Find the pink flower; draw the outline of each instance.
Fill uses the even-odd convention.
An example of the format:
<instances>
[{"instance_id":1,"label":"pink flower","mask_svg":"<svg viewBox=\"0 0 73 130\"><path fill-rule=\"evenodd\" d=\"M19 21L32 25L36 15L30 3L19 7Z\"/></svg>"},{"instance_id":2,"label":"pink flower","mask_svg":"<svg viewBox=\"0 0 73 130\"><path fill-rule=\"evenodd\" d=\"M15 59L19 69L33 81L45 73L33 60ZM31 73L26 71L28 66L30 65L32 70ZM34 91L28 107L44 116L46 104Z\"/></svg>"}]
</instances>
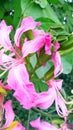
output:
<instances>
[{"instance_id":1,"label":"pink flower","mask_svg":"<svg viewBox=\"0 0 73 130\"><path fill-rule=\"evenodd\" d=\"M46 54L51 54L51 50L50 52L51 46L51 38L50 34L46 34L43 30L36 30L35 28L36 26L40 26L40 23L39 22L35 22L32 17L30 17L30 16L22 20L21 25L16 31L14 38L16 46L19 47L20 47L20 39L22 34L29 30L32 30L33 36L34 34L34 39L32 40L30 40L26 37L25 37L23 45L21 50L20 51L18 47L16 51L14 47L13 47L9 38L9 35L6 35L7 34L9 34L11 30L11 26L7 26L3 20L3 22L6 28L6 30L8 33L6 32L5 36L6 36L7 40L4 40L4 42L3 46L9 47L9 51L10 51L9 55L3 53L7 50L5 50L1 49L0 52L1 52L0 55L0 69L4 70L8 70L17 65L23 62L24 62L24 58L31 53L34 53L40 51L40 49L44 46L45 46L45 50ZM5 41L7 41L8 44L7 45ZM4 29L3 27L2 25L2 29ZM1 38L5 39L4 37ZM21 51L20 52L20 53L17 52ZM9 31L8 31L8 30L9 28Z\"/></svg>"},{"instance_id":2,"label":"pink flower","mask_svg":"<svg viewBox=\"0 0 73 130\"><path fill-rule=\"evenodd\" d=\"M30 122L30 124L32 127L37 129L38 130L57 130L59 129L49 123L45 121L40 122L42 121L40 121L40 116L39 118L35 120Z\"/></svg>"},{"instance_id":3,"label":"pink flower","mask_svg":"<svg viewBox=\"0 0 73 130\"><path fill-rule=\"evenodd\" d=\"M14 67L12 67L12 70L11 68L8 74L7 82L11 89L16 90L20 88L22 88L26 85L25 84L29 83L29 75L24 64L22 64L24 63L20 64Z\"/></svg>"},{"instance_id":4,"label":"pink flower","mask_svg":"<svg viewBox=\"0 0 73 130\"><path fill-rule=\"evenodd\" d=\"M28 37L27 40L24 40L24 45L23 43L22 51L23 57L26 57L28 54L36 52L40 50L40 48L42 48L45 44L46 55L48 52L48 54L52 53L50 52L51 44L51 38L50 34L44 34L46 33L42 30L35 30L36 25L37 26L40 26L40 22L36 22L32 19L33 18L29 16L29 17L23 19L23 22L22 20L21 25L16 31L14 39L16 44L16 46L20 48L20 39L22 34L29 30L32 30L32 33L34 37L32 40L28 40Z\"/></svg>"},{"instance_id":5,"label":"pink flower","mask_svg":"<svg viewBox=\"0 0 73 130\"><path fill-rule=\"evenodd\" d=\"M6 49L7 51L7 49L12 47L12 46L9 36L10 31L11 33L12 27L13 26L7 26L4 20L3 19L0 23L0 45Z\"/></svg>"},{"instance_id":6,"label":"pink flower","mask_svg":"<svg viewBox=\"0 0 73 130\"><path fill-rule=\"evenodd\" d=\"M50 40L50 38L48 38L49 37L49 34L45 34L45 35L39 35L32 40L31 40L24 43L23 47L22 47L22 54L23 54L23 57L26 57L28 54L36 52L40 50L40 48L42 48L45 45L47 47L47 45L46 44L49 44L48 50L46 50L46 53L47 53L47 51L48 51L48 54L50 54L50 47L51 46L49 40ZM47 48L46 49L47 49Z\"/></svg>"},{"instance_id":7,"label":"pink flower","mask_svg":"<svg viewBox=\"0 0 73 130\"><path fill-rule=\"evenodd\" d=\"M63 80L57 79L59 80L55 80L53 79L49 81L48 84L49 87L52 88L52 92L55 92L55 96L54 99L55 97L55 102L56 110L58 114L60 117L64 117L64 118L68 116L69 113L66 106L62 96L59 91L63 90L62 89L62 84Z\"/></svg>"},{"instance_id":8,"label":"pink flower","mask_svg":"<svg viewBox=\"0 0 73 130\"><path fill-rule=\"evenodd\" d=\"M6 129L6 128L10 126L13 121L15 117L15 115L12 108L12 102L13 101L9 100L4 104L5 114L6 122L5 123L2 127L1 129L0 127L0 130ZM11 129L14 130L18 130L16 129ZM14 127L17 128L17 126ZM25 130L25 129L26 128L22 129ZM20 128L19 130L21 130Z\"/></svg>"},{"instance_id":9,"label":"pink flower","mask_svg":"<svg viewBox=\"0 0 73 130\"><path fill-rule=\"evenodd\" d=\"M61 88L62 84L62 80L55 80L53 79L48 82L49 90L46 92L36 93L34 86L29 80L29 76L25 66L22 64L19 65L13 68L9 71L8 78L7 80L9 88L15 90L14 95L15 98L19 101L21 105L23 105L24 108L29 109L33 107L38 107L44 109L46 109L50 107L54 102L55 100L56 108L56 109L59 115L62 116L62 117L67 115L68 114L67 109L65 105L65 104L62 99L59 95L58 92L59 94L59 90L63 89Z\"/></svg>"},{"instance_id":10,"label":"pink flower","mask_svg":"<svg viewBox=\"0 0 73 130\"><path fill-rule=\"evenodd\" d=\"M21 88L16 90L13 95L20 103L23 107L23 108L27 109L31 109L31 108L35 107L36 94L35 91L33 84L27 84L23 89ZM21 87L21 86L20 85L20 87Z\"/></svg>"},{"instance_id":11,"label":"pink flower","mask_svg":"<svg viewBox=\"0 0 73 130\"><path fill-rule=\"evenodd\" d=\"M40 26L40 22L35 22L30 15L29 17L27 17L22 20L20 28L17 29L15 35L14 39L17 47L20 47L20 38L23 33L29 30L33 30L36 26Z\"/></svg>"},{"instance_id":12,"label":"pink flower","mask_svg":"<svg viewBox=\"0 0 73 130\"><path fill-rule=\"evenodd\" d=\"M23 105L24 108L29 109L34 106L34 102L36 94L34 86L29 80L29 76L25 66L24 64L21 64L17 66L12 68L9 72L7 81L9 88L10 89L11 89L15 90L14 95L15 98L19 101L21 105Z\"/></svg>"},{"instance_id":13,"label":"pink flower","mask_svg":"<svg viewBox=\"0 0 73 130\"><path fill-rule=\"evenodd\" d=\"M64 117L68 116L68 112L69 113L67 109L64 101L59 91L61 90L62 80L55 80L53 79L48 82L49 90L46 92L42 92L37 94L36 99L34 102L35 106L40 108L43 109L48 109L55 101L56 110L58 114L60 117Z\"/></svg>"},{"instance_id":14,"label":"pink flower","mask_svg":"<svg viewBox=\"0 0 73 130\"><path fill-rule=\"evenodd\" d=\"M49 89L49 90L45 92L41 92L37 94L35 102L36 107L38 107L42 109L47 109L54 103L55 97L55 91L52 90L54 89L50 88ZM53 91L53 93L51 92Z\"/></svg>"}]
</instances>

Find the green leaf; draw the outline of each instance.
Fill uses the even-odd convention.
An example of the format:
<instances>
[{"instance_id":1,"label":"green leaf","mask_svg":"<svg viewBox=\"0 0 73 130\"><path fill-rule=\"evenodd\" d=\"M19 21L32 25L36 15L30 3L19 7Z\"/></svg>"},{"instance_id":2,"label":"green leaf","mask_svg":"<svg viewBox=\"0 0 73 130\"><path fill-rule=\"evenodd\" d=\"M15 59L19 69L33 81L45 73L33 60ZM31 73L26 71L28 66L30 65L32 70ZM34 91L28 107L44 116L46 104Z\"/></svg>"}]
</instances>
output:
<instances>
[{"instance_id":1,"label":"green leaf","mask_svg":"<svg viewBox=\"0 0 73 130\"><path fill-rule=\"evenodd\" d=\"M41 78L44 77L44 76L50 69L53 65L53 63L49 61L48 61L45 66L43 66L39 67L36 71L36 73L40 79Z\"/></svg>"},{"instance_id":2,"label":"green leaf","mask_svg":"<svg viewBox=\"0 0 73 130\"><path fill-rule=\"evenodd\" d=\"M8 15L9 16L5 16L4 19L8 25L12 25L13 23L13 18L12 17Z\"/></svg>"},{"instance_id":3,"label":"green leaf","mask_svg":"<svg viewBox=\"0 0 73 130\"><path fill-rule=\"evenodd\" d=\"M72 69L73 63L73 52L69 53L62 57L63 70L63 73L66 74L70 73Z\"/></svg>"},{"instance_id":4,"label":"green leaf","mask_svg":"<svg viewBox=\"0 0 73 130\"><path fill-rule=\"evenodd\" d=\"M47 4L45 8L42 8L37 4L33 1L30 2L30 0L25 1L27 0L22 0L21 3L22 13L23 11L23 16L31 16L35 19L42 17L48 18L54 21L55 21L55 23L59 24L60 26L61 24L57 16L49 4L50 3Z\"/></svg>"},{"instance_id":5,"label":"green leaf","mask_svg":"<svg viewBox=\"0 0 73 130\"><path fill-rule=\"evenodd\" d=\"M47 1L53 4L56 4L60 1L58 0L49 0Z\"/></svg>"},{"instance_id":6,"label":"green leaf","mask_svg":"<svg viewBox=\"0 0 73 130\"><path fill-rule=\"evenodd\" d=\"M47 17L54 21L58 24L61 25L61 24L57 16L49 4L48 4L44 10L43 8L43 13L45 17ZM46 16L46 15L47 15L48 16Z\"/></svg>"},{"instance_id":7,"label":"green leaf","mask_svg":"<svg viewBox=\"0 0 73 130\"><path fill-rule=\"evenodd\" d=\"M4 15L4 10L1 6L0 8L0 19L2 19Z\"/></svg>"},{"instance_id":8,"label":"green leaf","mask_svg":"<svg viewBox=\"0 0 73 130\"><path fill-rule=\"evenodd\" d=\"M14 12L13 23L14 27L17 27L20 23L22 10L21 9L21 1L19 0L15 0L14 3Z\"/></svg>"},{"instance_id":9,"label":"green leaf","mask_svg":"<svg viewBox=\"0 0 73 130\"><path fill-rule=\"evenodd\" d=\"M47 0L34 0L35 3L40 5L41 8L45 8L46 7L48 3Z\"/></svg>"},{"instance_id":10,"label":"green leaf","mask_svg":"<svg viewBox=\"0 0 73 130\"><path fill-rule=\"evenodd\" d=\"M41 24L40 28L44 29L46 32L52 27L56 26L58 24L54 23L56 22L54 21L49 18L46 18L42 17L37 19L36 20L36 21L40 21L41 23Z\"/></svg>"},{"instance_id":11,"label":"green leaf","mask_svg":"<svg viewBox=\"0 0 73 130\"><path fill-rule=\"evenodd\" d=\"M36 91L37 92L47 91L48 89L48 87L45 82L42 81L38 79L34 76L31 80L34 84Z\"/></svg>"}]
</instances>

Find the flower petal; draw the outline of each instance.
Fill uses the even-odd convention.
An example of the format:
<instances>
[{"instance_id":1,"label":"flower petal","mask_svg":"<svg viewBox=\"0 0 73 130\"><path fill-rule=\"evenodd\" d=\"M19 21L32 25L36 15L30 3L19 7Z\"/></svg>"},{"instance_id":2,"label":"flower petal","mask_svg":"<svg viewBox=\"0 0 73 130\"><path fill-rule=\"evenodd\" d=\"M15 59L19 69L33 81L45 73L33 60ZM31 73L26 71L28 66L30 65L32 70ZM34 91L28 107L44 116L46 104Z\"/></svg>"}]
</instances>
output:
<instances>
[{"instance_id":1,"label":"flower petal","mask_svg":"<svg viewBox=\"0 0 73 130\"><path fill-rule=\"evenodd\" d=\"M36 26L40 26L40 22L35 22L31 16L24 18L22 21L20 28L18 28L15 34L15 35L14 39L17 47L20 47L20 38L23 33L29 30L33 30Z\"/></svg>"},{"instance_id":2,"label":"flower petal","mask_svg":"<svg viewBox=\"0 0 73 130\"><path fill-rule=\"evenodd\" d=\"M51 80L50 79L48 83L47 83L50 88L54 87L55 88L59 90L62 90L62 84L63 80L59 79L56 80L52 79Z\"/></svg>"},{"instance_id":3,"label":"flower petal","mask_svg":"<svg viewBox=\"0 0 73 130\"><path fill-rule=\"evenodd\" d=\"M11 42L9 38L9 33L11 32L12 28L12 26L7 26L4 20L3 19L0 23L0 45L2 45L7 51L7 48L12 47L12 46Z\"/></svg>"},{"instance_id":4,"label":"flower petal","mask_svg":"<svg viewBox=\"0 0 73 130\"><path fill-rule=\"evenodd\" d=\"M54 76L56 77L62 73L63 72L63 68L60 55L59 52L54 52L53 57L52 55L51 61L54 62Z\"/></svg>"},{"instance_id":5,"label":"flower petal","mask_svg":"<svg viewBox=\"0 0 73 130\"><path fill-rule=\"evenodd\" d=\"M33 108L31 107L35 107L35 102L34 104L35 100L36 94L34 87L32 83L31 83L27 85L22 89L21 88L17 90L16 90L13 96L19 101L22 106L23 104L23 108L28 109ZM23 97L24 97L24 98L23 99Z\"/></svg>"},{"instance_id":6,"label":"flower petal","mask_svg":"<svg viewBox=\"0 0 73 130\"><path fill-rule=\"evenodd\" d=\"M39 118L35 120L30 122L31 126L35 128L37 128L37 130L58 130L56 127L45 121L40 122L40 116Z\"/></svg>"},{"instance_id":7,"label":"flower petal","mask_svg":"<svg viewBox=\"0 0 73 130\"><path fill-rule=\"evenodd\" d=\"M32 40L25 42L22 48L22 53L24 58L25 57L29 54L39 51L42 46L43 48L45 41L45 37L43 36L39 36L37 37Z\"/></svg>"},{"instance_id":8,"label":"flower petal","mask_svg":"<svg viewBox=\"0 0 73 130\"><path fill-rule=\"evenodd\" d=\"M55 42L54 45L54 52L56 52L60 47L60 46L59 42Z\"/></svg>"},{"instance_id":9,"label":"flower petal","mask_svg":"<svg viewBox=\"0 0 73 130\"><path fill-rule=\"evenodd\" d=\"M7 128L13 121L15 116L12 108L12 102L13 101L9 100L4 104L5 114L6 121L2 128L0 128L0 130Z\"/></svg>"},{"instance_id":10,"label":"flower petal","mask_svg":"<svg viewBox=\"0 0 73 130\"><path fill-rule=\"evenodd\" d=\"M40 108L42 109L46 109L50 107L53 103L55 99L55 94L53 90L51 87L47 92L42 92L38 94L35 101L35 105ZM53 91L53 93L51 92Z\"/></svg>"},{"instance_id":11,"label":"flower petal","mask_svg":"<svg viewBox=\"0 0 73 130\"><path fill-rule=\"evenodd\" d=\"M14 90L16 90L20 88L20 85L22 87L29 82L29 77L28 73L24 64L20 64L12 68L9 72L7 80L8 85Z\"/></svg>"},{"instance_id":12,"label":"flower petal","mask_svg":"<svg viewBox=\"0 0 73 130\"><path fill-rule=\"evenodd\" d=\"M45 54L51 55L51 36L52 35L48 34L47 35L45 38L45 43L46 41L45 48Z\"/></svg>"}]
</instances>

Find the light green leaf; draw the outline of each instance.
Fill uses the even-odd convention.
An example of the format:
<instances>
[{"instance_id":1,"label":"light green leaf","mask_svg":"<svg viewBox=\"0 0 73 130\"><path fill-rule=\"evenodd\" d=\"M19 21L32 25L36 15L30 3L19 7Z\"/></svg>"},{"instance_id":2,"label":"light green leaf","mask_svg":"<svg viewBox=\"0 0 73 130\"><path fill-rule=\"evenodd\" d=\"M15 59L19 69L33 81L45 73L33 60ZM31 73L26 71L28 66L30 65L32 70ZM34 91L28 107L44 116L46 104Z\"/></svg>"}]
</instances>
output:
<instances>
[{"instance_id":1,"label":"light green leaf","mask_svg":"<svg viewBox=\"0 0 73 130\"><path fill-rule=\"evenodd\" d=\"M45 29L43 30L47 31L51 28L50 27L58 26L57 25L54 21L49 18L46 18L42 17L37 19L36 20L36 21L40 21L41 23L41 24L40 28Z\"/></svg>"},{"instance_id":2,"label":"light green leaf","mask_svg":"<svg viewBox=\"0 0 73 130\"><path fill-rule=\"evenodd\" d=\"M73 52L72 52L70 53L69 53L66 55L62 57L63 70L63 73L66 74L70 73L72 69L73 63Z\"/></svg>"},{"instance_id":3,"label":"light green leaf","mask_svg":"<svg viewBox=\"0 0 73 130\"><path fill-rule=\"evenodd\" d=\"M53 4L56 4L60 1L58 0L49 0L47 1Z\"/></svg>"},{"instance_id":4,"label":"light green leaf","mask_svg":"<svg viewBox=\"0 0 73 130\"><path fill-rule=\"evenodd\" d=\"M42 8L37 4L33 1L30 2L30 0L25 1L27 0L22 0L21 2L21 6L23 14L23 16L31 16L35 19L42 17L51 19L51 20L55 21L55 23L59 24L60 26L61 24L57 16L49 4L50 3L47 4L45 8Z\"/></svg>"},{"instance_id":5,"label":"light green leaf","mask_svg":"<svg viewBox=\"0 0 73 130\"><path fill-rule=\"evenodd\" d=\"M45 8L46 7L48 3L47 0L34 0L35 3L40 5L41 8Z\"/></svg>"}]
</instances>

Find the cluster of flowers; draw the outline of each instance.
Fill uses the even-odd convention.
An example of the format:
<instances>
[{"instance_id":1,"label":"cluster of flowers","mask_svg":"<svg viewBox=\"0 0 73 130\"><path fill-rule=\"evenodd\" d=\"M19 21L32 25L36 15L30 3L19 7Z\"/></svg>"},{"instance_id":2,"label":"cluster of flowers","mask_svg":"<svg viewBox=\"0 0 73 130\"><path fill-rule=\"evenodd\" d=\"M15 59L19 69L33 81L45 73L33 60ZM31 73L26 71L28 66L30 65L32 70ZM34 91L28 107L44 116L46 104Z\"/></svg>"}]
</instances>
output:
<instances>
[{"instance_id":1,"label":"cluster of flowers","mask_svg":"<svg viewBox=\"0 0 73 130\"><path fill-rule=\"evenodd\" d=\"M13 46L9 37L9 35L12 30L12 26L7 26L4 20L0 22L0 69L3 70L4 70L2 74L1 72L1 76L7 71L9 70L7 78L7 84L5 85L4 86L1 80L0 83L0 87L10 91L10 90L14 90L14 94L13 95L20 103L25 109L30 109L36 107L40 108L41 109L48 109L55 101L55 104L56 110L59 116L64 118L66 120L67 117L69 113L65 104L66 103L61 94L60 93L61 89L62 91L62 84L63 80L59 79L55 79L57 76L61 74L63 70L60 55L58 51L58 50L60 47L59 43L57 42L56 41L53 45L52 42L51 35L47 33L46 33L42 30L40 30L36 29L36 26L40 26L40 22L35 22L32 17L29 16L29 17L23 19L19 28L17 28L14 38L15 45ZM29 74L26 67L26 60L25 60L28 55L32 53L40 53L40 49L44 46L45 54L50 55L52 55L50 61L51 60L54 64L54 76L48 82L47 80L48 91L38 93L36 92L34 84L31 82L30 83ZM15 116L13 111L12 108L12 102L13 101L9 100L4 104L3 103L3 96L2 94L0 101L0 106L1 106L5 109L5 113L6 123L0 129L1 130L5 129L8 130L12 124L15 123L15 126L10 130L25 130L25 129L19 122L15 121L13 121ZM31 120L30 125L38 130L62 130L66 129L68 130L66 125L59 129L52 125L47 122L40 122L40 118L36 119L38 120L32 121ZM25 34L24 42L22 45L21 40L21 36L31 29L33 35L33 39L29 39ZM54 49L53 54L52 54L51 49L52 45Z\"/></svg>"}]
</instances>

